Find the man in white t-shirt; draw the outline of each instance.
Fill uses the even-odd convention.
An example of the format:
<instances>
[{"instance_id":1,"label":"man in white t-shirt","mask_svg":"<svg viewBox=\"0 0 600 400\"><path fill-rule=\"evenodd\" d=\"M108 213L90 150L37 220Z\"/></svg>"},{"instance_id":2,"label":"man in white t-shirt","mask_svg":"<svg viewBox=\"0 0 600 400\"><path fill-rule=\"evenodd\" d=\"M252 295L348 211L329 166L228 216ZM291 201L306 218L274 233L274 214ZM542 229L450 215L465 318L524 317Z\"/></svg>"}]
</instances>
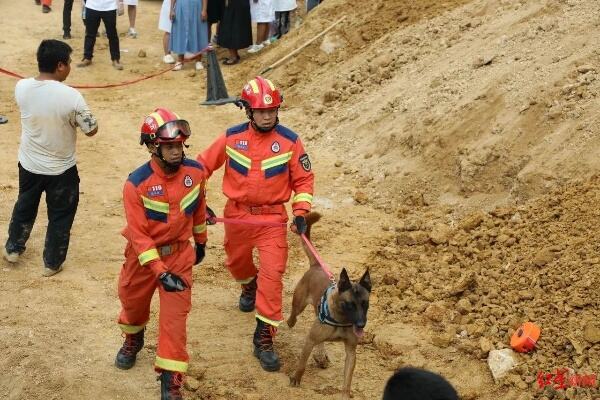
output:
<instances>
[{"instance_id":1,"label":"man in white t-shirt","mask_svg":"<svg viewBox=\"0 0 600 400\"><path fill-rule=\"evenodd\" d=\"M68 44L57 40L43 40L38 48L37 55L39 74L36 78L21 79L15 87L15 97L21 113L22 131L18 155L19 181L19 194L14 208L9 227L9 236L3 251L4 258L11 263L16 263L23 252L35 221L42 192L46 194L48 221L43 258L45 266L42 276L51 276L61 271L67 254L71 229L79 199L79 180L75 156L76 128L78 127L88 136L96 135L98 129L96 120L90 111L82 95L76 90L62 83L69 76L72 50Z\"/></svg>"}]
</instances>

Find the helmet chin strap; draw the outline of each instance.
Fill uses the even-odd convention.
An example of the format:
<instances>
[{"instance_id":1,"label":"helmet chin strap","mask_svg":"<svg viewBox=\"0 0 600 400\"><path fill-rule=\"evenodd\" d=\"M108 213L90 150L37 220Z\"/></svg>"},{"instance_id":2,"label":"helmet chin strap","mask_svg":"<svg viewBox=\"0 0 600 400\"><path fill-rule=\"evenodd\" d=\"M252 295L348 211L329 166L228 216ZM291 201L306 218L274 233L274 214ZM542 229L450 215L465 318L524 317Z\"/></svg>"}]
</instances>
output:
<instances>
[{"instance_id":1,"label":"helmet chin strap","mask_svg":"<svg viewBox=\"0 0 600 400\"><path fill-rule=\"evenodd\" d=\"M279 119L277 115L276 120L274 124L269 128L263 128L257 125L254 119L253 114L253 110L249 107L247 107L246 110L247 117L249 118L255 130L259 131L257 132L265 133L269 132L277 126L279 122Z\"/></svg>"},{"instance_id":2,"label":"helmet chin strap","mask_svg":"<svg viewBox=\"0 0 600 400\"><path fill-rule=\"evenodd\" d=\"M184 152L182 152L182 156L180 161L174 163L170 162L169 162L163 157L162 150L160 144L157 144L157 153L156 153L159 158L163 163L167 172L171 172L172 173L177 172L186 157ZM187 149L190 146L184 144L184 145Z\"/></svg>"}]
</instances>

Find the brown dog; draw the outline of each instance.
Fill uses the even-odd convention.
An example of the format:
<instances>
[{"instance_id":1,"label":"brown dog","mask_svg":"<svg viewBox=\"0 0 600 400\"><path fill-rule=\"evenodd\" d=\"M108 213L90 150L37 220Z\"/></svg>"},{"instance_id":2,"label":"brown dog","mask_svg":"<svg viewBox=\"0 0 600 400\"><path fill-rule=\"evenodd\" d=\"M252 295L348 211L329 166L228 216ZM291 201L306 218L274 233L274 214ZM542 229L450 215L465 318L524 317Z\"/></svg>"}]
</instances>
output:
<instances>
[{"instance_id":1,"label":"brown dog","mask_svg":"<svg viewBox=\"0 0 600 400\"><path fill-rule=\"evenodd\" d=\"M313 305L317 316L306 339L298 365L295 371L290 377L290 383L293 387L299 385L313 347L317 347L314 359L321 368L327 368L329 360L324 347L324 341L344 341L346 356L344 370L344 379L342 393L342 400L350 399L351 382L356 360L356 350L358 339L364 335L363 329L367 322L367 315L371 285L368 268L357 284L351 282L345 269L342 270L337 287L330 285L332 283L314 256L303 241L303 246L310 262L310 267L298 283L294 291L291 314L287 322L289 327L296 325L297 317L309 303ZM321 218L320 214L311 213L306 216L307 226L306 235L309 239L311 226Z\"/></svg>"}]
</instances>

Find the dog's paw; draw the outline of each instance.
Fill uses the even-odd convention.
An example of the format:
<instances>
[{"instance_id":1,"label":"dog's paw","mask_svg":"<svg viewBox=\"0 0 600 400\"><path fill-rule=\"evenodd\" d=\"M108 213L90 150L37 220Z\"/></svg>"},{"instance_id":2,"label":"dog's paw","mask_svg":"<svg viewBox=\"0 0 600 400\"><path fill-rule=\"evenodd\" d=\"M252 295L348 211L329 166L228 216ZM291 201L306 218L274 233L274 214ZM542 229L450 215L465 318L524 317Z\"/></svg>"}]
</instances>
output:
<instances>
[{"instance_id":1,"label":"dog's paw","mask_svg":"<svg viewBox=\"0 0 600 400\"><path fill-rule=\"evenodd\" d=\"M327 354L321 354L315 353L314 355L313 353L313 358L319 368L324 369L328 368L330 364L330 360Z\"/></svg>"},{"instance_id":2,"label":"dog's paw","mask_svg":"<svg viewBox=\"0 0 600 400\"><path fill-rule=\"evenodd\" d=\"M298 387L300 384L300 378L296 377L296 375L292 375L289 377L290 381L290 386L294 387Z\"/></svg>"}]
</instances>

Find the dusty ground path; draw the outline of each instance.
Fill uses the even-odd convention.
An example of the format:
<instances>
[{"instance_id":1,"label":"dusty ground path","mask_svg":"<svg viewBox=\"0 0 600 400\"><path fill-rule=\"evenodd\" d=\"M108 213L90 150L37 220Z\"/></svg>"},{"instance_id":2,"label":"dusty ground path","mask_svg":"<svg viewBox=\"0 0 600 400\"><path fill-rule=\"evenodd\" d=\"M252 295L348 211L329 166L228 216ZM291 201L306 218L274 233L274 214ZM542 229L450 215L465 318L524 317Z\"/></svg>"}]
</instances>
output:
<instances>
[{"instance_id":1,"label":"dusty ground path","mask_svg":"<svg viewBox=\"0 0 600 400\"><path fill-rule=\"evenodd\" d=\"M315 245L337 273L345 265L356 279L369 263L375 279L365 343L360 347L353 385L355 399L378 399L388 375L396 368L408 364L439 371L459 389L463 399L542 399L534 378L539 369L575 365L557 327L553 327L552 346L541 349L525 366L497 385L492 381L477 334L505 348L513 317L521 316L508 307L503 296L483 292L489 286L505 287L515 310L521 306L517 291L529 276L529 262L521 254L537 255L543 237L549 249L578 232L543 225L563 212L548 199L533 207L480 218L481 228L461 230L464 208L492 209L495 204L520 203L598 169L596 107L600 84L596 78L597 52L590 43L597 37L597 7L590 0L525 2L516 0L391 0L354 3L351 8L342 0L327 0L287 37L252 57L242 52L243 63L222 69L230 94L236 95L243 82L326 27L345 10L349 20L270 75L287 94L281 121L301 133L317 174L315 207L325 215L313 233ZM146 345L135 368L124 373L112 365L121 340L115 321L120 306L115 289L124 246L121 189L128 173L149 158L137 141L141 118L158 106L170 107L190 121L193 130L188 155L195 156L225 128L246 119L233 105L210 109L198 105L205 97L206 72L185 69L122 88L82 92L101 123L98 137L78 139L78 163L81 179L81 199L65 271L51 279L41 279L41 257L46 221L43 207L24 256L16 267L0 261L0 368L0 399L151 399L159 397L152 367L156 336L156 307L148 328ZM282 329L277 339L283 362L281 373L264 374L250 352L254 317L236 311L238 289L223 266L222 226L211 227L207 259L195 271L193 307L189 320L190 375L199 381L199 389L185 393L189 399L329 399L340 393L343 353L340 343L328 346L333 364L325 371L310 363L300 388L289 388L287 377L294 365L311 318L307 312L293 331ZM161 34L156 28L160 1L144 1L139 5L138 39L121 38L123 72L111 68L106 38L98 38L93 66L84 70L73 68L68 84L87 84L125 81L163 69ZM0 66L30 76L36 73L35 50L42 38L61 38L61 1L45 15L31 1L4 2L0 19ZM4 156L0 168L0 239L3 243L18 188L16 158L20 129L18 110L13 99L15 79L0 76L0 110L11 122L0 126L0 145ZM590 279L580 291L596 288L597 246L583 251L575 244L559 248L564 254L536 273L556 277L558 269L584 265ZM597 194L578 189L564 194L566 209L583 209L571 219L586 221L581 236L597 238ZM559 298L535 287L533 317L540 313L545 329L556 319L546 304L555 300L576 340L582 335L581 319ZM479 277L480 287L467 294L473 309L458 319L456 298L446 298L443 291L471 271ZM295 237L290 236L291 249L283 305L287 312L292 290L307 264ZM83 32L77 4L73 13L73 63L82 58ZM218 212L223 206L219 172L209 183L209 204ZM514 261L524 276L499 271L498 256ZM441 225L447 226L447 242L434 246L427 236ZM523 242L510 248L492 240L499 231ZM584 348L591 361L597 360L600 339ZM586 320L597 320L597 300L584 308ZM579 393L573 399L594 399L595 394ZM120 33L127 29L125 16L118 21ZM588 193L583 204L566 200L580 197ZM492 310L503 314L502 319L492 318ZM570 281L559 287L570 290Z\"/></svg>"},{"instance_id":2,"label":"dusty ground path","mask_svg":"<svg viewBox=\"0 0 600 400\"><path fill-rule=\"evenodd\" d=\"M5 372L0 379L0 397L11 399L136 399L157 398L159 389L152 370L156 336L156 306L148 328L146 346L133 370L122 372L112 365L121 340L115 321L119 308L116 286L124 242L119 232L124 223L121 200L121 187L128 173L147 159L147 153L136 143L140 119L158 105L168 106L190 120L194 132L189 153L194 155L208 144L223 128L243 120L243 114L234 107L202 108L197 103L204 98L205 72L192 77L186 72L169 73L158 78L120 89L84 91L84 95L100 122L100 133L92 139L81 137L78 144L78 165L81 177L81 199L64 272L51 279L41 278L41 256L46 219L43 205L25 255L15 267L1 261L0 342L4 351L0 364ZM207 259L195 272L194 305L189 320L189 350L192 356L190 375L199 378L201 385L197 392L188 394L188 398L327 398L340 390L343 360L341 345L330 345L333 363L329 370L319 370L311 363L301 389L288 388L287 373L293 366L309 322L306 315L294 332L282 331L278 338L284 365L281 373L263 374L251 353L251 336L254 324L253 317L236 312L238 290L223 267L222 226L212 227ZM68 83L100 83L127 80L162 68L160 33L155 29L160 2L142 2L139 11L137 40L121 38L122 59L126 70L119 74L110 67L106 39L98 38L93 66L83 71L73 67ZM61 2L57 2L52 13L44 16L32 2L7 2L3 7L1 46L2 66L28 76L36 72L35 50L41 38L60 38ZM352 207L347 205L325 210L333 202L322 195L321 209L327 217L315 234L324 257L339 269L342 264L348 266L356 277L361 273L361 260L370 252L368 236L376 233L378 226L370 224L371 215L368 210L352 211L351 223L341 224L336 221L347 219ZM6 155L0 169L2 184L0 188L0 222L3 242L18 187L16 157L20 129L18 109L13 99L14 80L3 76L0 81L2 111L11 122L0 127L0 144ZM376 398L390 369L373 349L361 346L354 387L357 398ZM292 253L286 284L285 302L287 310L293 286L307 265L297 248ZM322 149L310 149L324 195L330 178L321 166L333 163ZM82 56L83 32L77 4L73 12L73 64ZM219 187L219 174L210 183L210 204L219 211L224 202ZM148 58L137 58L137 52L143 48L148 54ZM119 18L119 31L126 30L125 18ZM356 241L358 230L365 239ZM237 91L237 84L229 89Z\"/></svg>"}]
</instances>

